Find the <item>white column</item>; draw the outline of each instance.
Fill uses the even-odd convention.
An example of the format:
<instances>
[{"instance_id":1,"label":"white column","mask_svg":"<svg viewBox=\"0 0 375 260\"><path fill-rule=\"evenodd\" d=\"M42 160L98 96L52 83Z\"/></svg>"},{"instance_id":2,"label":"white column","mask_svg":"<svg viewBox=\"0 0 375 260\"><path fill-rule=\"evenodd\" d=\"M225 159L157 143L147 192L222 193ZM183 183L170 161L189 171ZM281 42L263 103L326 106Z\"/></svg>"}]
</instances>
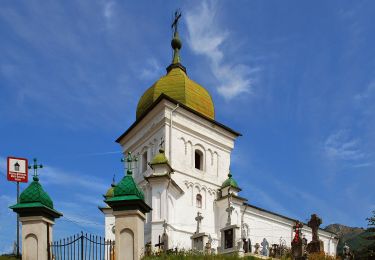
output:
<instances>
[{"instance_id":1,"label":"white column","mask_svg":"<svg viewBox=\"0 0 375 260\"><path fill-rule=\"evenodd\" d=\"M48 245L52 240L53 229L54 221L41 216L32 216L28 217L19 217L22 224L22 260L48 260Z\"/></svg>"},{"instance_id":2,"label":"white column","mask_svg":"<svg viewBox=\"0 0 375 260\"><path fill-rule=\"evenodd\" d=\"M115 251L116 259L127 260L137 260L141 259L144 253L144 229L145 215L141 211L137 210L125 210L121 211L114 211L115 221L115 242Z\"/></svg>"}]
</instances>

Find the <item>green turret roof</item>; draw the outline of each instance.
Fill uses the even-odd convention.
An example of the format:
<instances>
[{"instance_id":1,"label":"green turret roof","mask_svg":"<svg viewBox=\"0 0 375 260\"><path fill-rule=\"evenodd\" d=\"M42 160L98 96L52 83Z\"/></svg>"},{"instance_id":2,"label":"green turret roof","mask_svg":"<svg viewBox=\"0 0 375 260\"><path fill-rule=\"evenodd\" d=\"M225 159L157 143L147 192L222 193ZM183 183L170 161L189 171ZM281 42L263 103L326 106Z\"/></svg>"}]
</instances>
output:
<instances>
[{"instance_id":1,"label":"green turret roof","mask_svg":"<svg viewBox=\"0 0 375 260\"><path fill-rule=\"evenodd\" d=\"M221 188L224 188L229 186L235 188L240 189L236 181L232 178L232 174L230 172L228 175L228 179L225 180L222 185Z\"/></svg>"},{"instance_id":2,"label":"green turret roof","mask_svg":"<svg viewBox=\"0 0 375 260\"><path fill-rule=\"evenodd\" d=\"M150 163L150 165L165 164L169 164L168 159L166 158L164 149L160 148L162 149L159 149L159 153L155 155L155 156Z\"/></svg>"},{"instance_id":3,"label":"green turret roof","mask_svg":"<svg viewBox=\"0 0 375 260\"><path fill-rule=\"evenodd\" d=\"M131 170L129 174L128 170L128 174L114 187L113 192L113 197L111 198L106 199L106 202L110 201L131 200L144 200L144 194L143 192L138 186L135 182L131 174Z\"/></svg>"},{"instance_id":4,"label":"green turret roof","mask_svg":"<svg viewBox=\"0 0 375 260\"><path fill-rule=\"evenodd\" d=\"M17 212L21 213L25 210L34 210L42 212L46 212L54 218L62 216L62 214L54 209L53 202L49 195L46 193L39 182L38 176L33 176L33 182L21 193L19 203L12 206L10 208Z\"/></svg>"},{"instance_id":5,"label":"green turret roof","mask_svg":"<svg viewBox=\"0 0 375 260\"><path fill-rule=\"evenodd\" d=\"M40 183L39 182L39 178L36 176L33 177L33 182L22 192L20 196L20 200L19 204L34 203L40 203L52 209L53 209L53 202L49 196L43 189Z\"/></svg>"}]
</instances>

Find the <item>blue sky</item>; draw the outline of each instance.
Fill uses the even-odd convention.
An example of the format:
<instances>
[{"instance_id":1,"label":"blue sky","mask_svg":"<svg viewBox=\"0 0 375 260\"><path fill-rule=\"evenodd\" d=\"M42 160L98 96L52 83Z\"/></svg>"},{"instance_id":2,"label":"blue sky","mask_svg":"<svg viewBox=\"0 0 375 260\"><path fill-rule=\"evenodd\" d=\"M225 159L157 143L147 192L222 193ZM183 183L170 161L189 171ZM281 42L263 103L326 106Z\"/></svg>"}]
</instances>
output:
<instances>
[{"instance_id":1,"label":"blue sky","mask_svg":"<svg viewBox=\"0 0 375 260\"><path fill-rule=\"evenodd\" d=\"M37 157L46 167L40 171L41 183L54 200L55 208L63 212L65 217L56 221L54 238L61 238L80 231L103 234L103 215L96 207L103 202L101 196L111 183L113 173L118 180L123 173L119 145L113 141L134 122L136 105L142 93L164 73L171 60L171 22L175 8L181 8L184 13L179 32L183 42L181 56L190 77L207 88L213 96L217 120L244 134L236 142L231 165L233 174L243 189L242 194L251 204L305 221L313 212L323 217L323 224L338 223L354 226L366 226L365 219L375 207L375 192L373 188L375 163L375 32L373 12L375 5L374 1L151 1L35 1L21 2L8 0L0 4L0 131L0 206L0 253L9 251L15 234L15 214L6 207L15 202L15 184L5 181L6 157L11 155L29 158Z\"/></svg>"}]
</instances>

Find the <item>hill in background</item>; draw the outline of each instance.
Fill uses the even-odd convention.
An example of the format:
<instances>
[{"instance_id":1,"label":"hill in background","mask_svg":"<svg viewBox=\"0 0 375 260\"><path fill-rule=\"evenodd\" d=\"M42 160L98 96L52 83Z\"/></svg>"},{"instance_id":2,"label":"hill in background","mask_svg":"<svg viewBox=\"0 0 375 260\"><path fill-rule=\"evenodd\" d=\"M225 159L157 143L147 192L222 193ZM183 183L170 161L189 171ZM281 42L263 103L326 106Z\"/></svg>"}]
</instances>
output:
<instances>
[{"instance_id":1,"label":"hill in background","mask_svg":"<svg viewBox=\"0 0 375 260\"><path fill-rule=\"evenodd\" d=\"M337 249L337 254L340 255L342 254L343 246L347 243L350 248L351 252L353 252L357 259L364 257L368 257L371 252L375 252L375 229L367 229L355 227L349 227L344 225L338 224L330 224L325 229L332 232L336 233L339 239L339 243Z\"/></svg>"}]
</instances>

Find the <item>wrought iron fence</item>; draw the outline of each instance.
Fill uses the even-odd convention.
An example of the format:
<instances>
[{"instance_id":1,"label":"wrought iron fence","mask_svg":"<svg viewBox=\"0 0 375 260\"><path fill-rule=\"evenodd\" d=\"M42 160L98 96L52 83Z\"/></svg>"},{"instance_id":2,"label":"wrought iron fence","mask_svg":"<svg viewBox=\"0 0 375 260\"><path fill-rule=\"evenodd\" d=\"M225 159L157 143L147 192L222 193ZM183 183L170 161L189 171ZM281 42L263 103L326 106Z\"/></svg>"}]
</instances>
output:
<instances>
[{"instance_id":1,"label":"wrought iron fence","mask_svg":"<svg viewBox=\"0 0 375 260\"><path fill-rule=\"evenodd\" d=\"M103 260L114 260L115 258L114 244L115 242L111 240L106 240L102 237L89 234L85 234L81 233L81 234L74 235L67 238L52 242L49 246L49 260Z\"/></svg>"}]
</instances>

